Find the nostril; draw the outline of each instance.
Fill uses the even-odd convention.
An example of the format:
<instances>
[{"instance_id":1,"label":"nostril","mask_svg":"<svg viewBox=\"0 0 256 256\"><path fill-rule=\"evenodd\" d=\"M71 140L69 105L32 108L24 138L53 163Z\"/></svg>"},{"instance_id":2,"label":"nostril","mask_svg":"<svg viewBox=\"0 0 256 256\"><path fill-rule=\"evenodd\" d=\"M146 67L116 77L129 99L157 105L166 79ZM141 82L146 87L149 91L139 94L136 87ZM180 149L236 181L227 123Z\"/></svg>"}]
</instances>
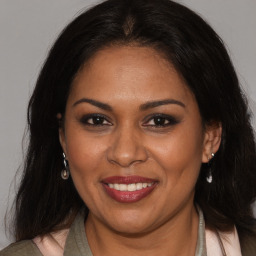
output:
<instances>
[{"instance_id":1,"label":"nostril","mask_svg":"<svg viewBox=\"0 0 256 256\"><path fill-rule=\"evenodd\" d=\"M143 140L140 137L132 127L125 126L121 132L119 131L113 136L113 140L111 142L110 146L107 151L107 157L108 161L114 164L118 164L118 165L123 167L127 167L135 163L144 162L148 157L147 158L147 153L143 144Z\"/></svg>"},{"instance_id":2,"label":"nostril","mask_svg":"<svg viewBox=\"0 0 256 256\"><path fill-rule=\"evenodd\" d=\"M138 149L134 150L127 151L127 149L125 150L119 150L112 148L112 149L108 151L107 158L108 161L112 163L117 164L123 167L127 167L135 163L144 162L146 161L148 157L146 152L145 149L141 148L136 148Z\"/></svg>"}]
</instances>

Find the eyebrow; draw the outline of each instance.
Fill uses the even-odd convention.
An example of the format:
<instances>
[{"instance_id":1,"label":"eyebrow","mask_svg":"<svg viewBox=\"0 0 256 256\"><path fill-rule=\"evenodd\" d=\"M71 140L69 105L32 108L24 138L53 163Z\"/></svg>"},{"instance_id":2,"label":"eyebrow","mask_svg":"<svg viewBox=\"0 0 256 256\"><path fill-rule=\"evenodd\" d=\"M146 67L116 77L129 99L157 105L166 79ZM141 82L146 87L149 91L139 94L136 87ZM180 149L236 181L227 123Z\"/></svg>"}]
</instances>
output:
<instances>
[{"instance_id":1,"label":"eyebrow","mask_svg":"<svg viewBox=\"0 0 256 256\"><path fill-rule=\"evenodd\" d=\"M81 103L88 103L102 109L107 111L111 111L113 110L111 106L105 103L100 102L95 100L86 98L83 98L77 101L73 104L73 107Z\"/></svg>"},{"instance_id":2,"label":"eyebrow","mask_svg":"<svg viewBox=\"0 0 256 256\"><path fill-rule=\"evenodd\" d=\"M160 106L170 104L175 104L180 106L184 108L186 107L185 104L180 101L172 99L165 99L163 100L155 101L151 101L143 104L140 106L140 110L144 110L143 111Z\"/></svg>"},{"instance_id":3,"label":"eyebrow","mask_svg":"<svg viewBox=\"0 0 256 256\"><path fill-rule=\"evenodd\" d=\"M180 101L172 99L166 99L162 100L154 101L147 102L143 104L138 108L143 111L160 106L165 105L171 104L175 104L180 106L184 108L186 107L185 104ZM77 101L72 105L73 107L79 104L84 103L88 103L104 110L109 111L113 111L112 107L109 105L105 103L100 102L96 100L85 98L83 98Z\"/></svg>"}]
</instances>

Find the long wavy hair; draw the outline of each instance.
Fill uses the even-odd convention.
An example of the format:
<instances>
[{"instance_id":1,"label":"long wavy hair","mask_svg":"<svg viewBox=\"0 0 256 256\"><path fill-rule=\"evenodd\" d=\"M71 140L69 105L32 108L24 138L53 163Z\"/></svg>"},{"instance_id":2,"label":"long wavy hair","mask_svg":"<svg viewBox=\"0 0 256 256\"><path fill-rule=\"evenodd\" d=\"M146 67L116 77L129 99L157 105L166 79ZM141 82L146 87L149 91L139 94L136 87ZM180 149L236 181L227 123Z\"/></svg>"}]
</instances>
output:
<instances>
[{"instance_id":1,"label":"long wavy hair","mask_svg":"<svg viewBox=\"0 0 256 256\"><path fill-rule=\"evenodd\" d=\"M22 178L15 202L16 209L15 224L16 240L28 239L57 230L69 225L78 211L84 204L77 192L71 179L65 181L61 179L62 161L62 151L58 137L59 123L56 116L60 112L64 117L66 103L73 80L77 73L90 58L100 49L113 45L134 45L150 47L155 49L169 60L186 82L189 89L194 93L204 125L211 122L220 122L223 128L221 145L211 165L213 181L210 185L205 181L208 171L208 165L202 164L195 194L195 203L200 206L204 213L206 222L210 227L224 231L231 230L235 224L240 236L252 232L254 220L251 206L256 196L256 161L255 142L246 100L239 86L239 82L230 59L222 41L209 25L200 17L192 11L178 3L167 0L108 0L82 13L64 29L51 49L38 78L35 88L29 103L27 116L29 131L29 141Z\"/></svg>"}]
</instances>

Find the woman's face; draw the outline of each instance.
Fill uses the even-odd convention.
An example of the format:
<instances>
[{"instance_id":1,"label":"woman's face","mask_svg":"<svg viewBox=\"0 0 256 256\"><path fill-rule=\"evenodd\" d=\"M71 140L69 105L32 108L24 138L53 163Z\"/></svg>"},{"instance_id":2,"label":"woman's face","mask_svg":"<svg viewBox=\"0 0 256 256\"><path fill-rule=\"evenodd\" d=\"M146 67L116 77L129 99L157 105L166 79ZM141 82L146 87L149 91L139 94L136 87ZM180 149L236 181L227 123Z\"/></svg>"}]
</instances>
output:
<instances>
[{"instance_id":1,"label":"woman's face","mask_svg":"<svg viewBox=\"0 0 256 256\"><path fill-rule=\"evenodd\" d=\"M194 190L202 161L207 162L207 155L211 153L207 142L208 134L204 131L197 103L193 95L175 69L154 50L146 47L114 46L100 51L84 66L75 79L66 106L64 130L60 129L60 141L69 162L72 178L79 194L90 211L89 217L99 221L114 230L129 233L147 232L158 227L174 218L176 214L185 210L191 211L193 204Z\"/></svg>"}]
</instances>

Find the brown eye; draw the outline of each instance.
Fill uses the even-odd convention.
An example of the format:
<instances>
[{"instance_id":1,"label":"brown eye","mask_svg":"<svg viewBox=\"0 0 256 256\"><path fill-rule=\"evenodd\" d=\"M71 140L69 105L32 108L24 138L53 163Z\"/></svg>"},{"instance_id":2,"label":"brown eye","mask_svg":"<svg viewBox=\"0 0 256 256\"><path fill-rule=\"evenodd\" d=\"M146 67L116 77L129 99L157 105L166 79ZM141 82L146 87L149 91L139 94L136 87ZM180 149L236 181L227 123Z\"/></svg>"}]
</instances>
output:
<instances>
[{"instance_id":1,"label":"brown eye","mask_svg":"<svg viewBox=\"0 0 256 256\"><path fill-rule=\"evenodd\" d=\"M107 117L97 114L93 114L89 115L83 116L81 120L80 120L83 124L88 125L95 126L112 125L106 118Z\"/></svg>"},{"instance_id":2,"label":"brown eye","mask_svg":"<svg viewBox=\"0 0 256 256\"><path fill-rule=\"evenodd\" d=\"M150 121L154 124L152 125L159 126L163 126L169 123L169 122L166 118L162 117L156 117L154 118Z\"/></svg>"},{"instance_id":3,"label":"brown eye","mask_svg":"<svg viewBox=\"0 0 256 256\"><path fill-rule=\"evenodd\" d=\"M105 121L106 120L102 117L91 117L93 118L89 118L87 122L90 124L95 125L103 125Z\"/></svg>"},{"instance_id":4,"label":"brown eye","mask_svg":"<svg viewBox=\"0 0 256 256\"><path fill-rule=\"evenodd\" d=\"M175 118L171 116L162 114L158 114L150 117L144 124L144 126L161 127L165 127L177 124L178 122L179 121Z\"/></svg>"}]
</instances>

